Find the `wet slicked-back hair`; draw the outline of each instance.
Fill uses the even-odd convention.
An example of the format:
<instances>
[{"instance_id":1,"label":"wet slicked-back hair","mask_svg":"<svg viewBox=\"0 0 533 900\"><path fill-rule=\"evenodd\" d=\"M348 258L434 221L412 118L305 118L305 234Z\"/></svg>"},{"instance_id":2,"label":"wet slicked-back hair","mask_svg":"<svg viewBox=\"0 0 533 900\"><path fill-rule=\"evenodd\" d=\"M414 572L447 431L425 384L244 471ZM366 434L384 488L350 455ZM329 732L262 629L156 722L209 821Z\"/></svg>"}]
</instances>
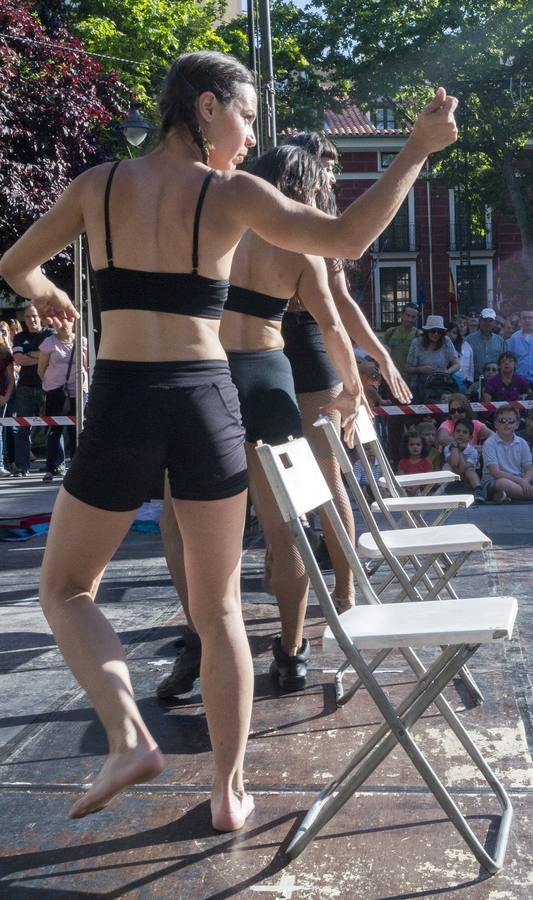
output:
<instances>
[{"instance_id":1,"label":"wet slicked-back hair","mask_svg":"<svg viewBox=\"0 0 533 900\"><path fill-rule=\"evenodd\" d=\"M318 159L299 146L287 145L281 145L261 155L252 165L252 173L274 185L286 196L292 199L309 205L315 197L318 185L322 184L323 172Z\"/></svg>"},{"instance_id":2,"label":"wet slicked-back hair","mask_svg":"<svg viewBox=\"0 0 533 900\"><path fill-rule=\"evenodd\" d=\"M176 59L165 78L159 98L159 107L161 118L161 132L163 137L173 128L185 124L189 129L195 142L200 149L203 161L207 164L209 157L209 149L208 144L198 124L196 113L196 99L204 92L211 91L220 103L226 105L237 96L241 85L248 84L255 88L254 75L233 56L215 51L201 51L184 54Z\"/></svg>"}]
</instances>

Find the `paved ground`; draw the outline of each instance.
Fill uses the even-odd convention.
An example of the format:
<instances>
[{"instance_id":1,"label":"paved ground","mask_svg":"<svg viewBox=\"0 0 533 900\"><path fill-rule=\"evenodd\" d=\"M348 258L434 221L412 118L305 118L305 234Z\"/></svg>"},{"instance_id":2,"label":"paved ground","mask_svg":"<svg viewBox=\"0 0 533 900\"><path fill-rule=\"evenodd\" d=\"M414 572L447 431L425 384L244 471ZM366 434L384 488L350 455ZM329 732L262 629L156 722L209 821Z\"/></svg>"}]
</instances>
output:
<instances>
[{"instance_id":1,"label":"paved ground","mask_svg":"<svg viewBox=\"0 0 533 900\"><path fill-rule=\"evenodd\" d=\"M75 823L65 818L68 805L101 766L106 741L84 696L66 669L38 608L36 592L44 538L17 544L0 543L0 605L2 620L0 651L0 819L1 825L0 896L8 898L89 897L173 898L197 900L232 897L312 900L334 897L367 900L437 896L499 899L532 897L533 732L530 681L533 634L532 598L533 508L527 505L475 508L454 519L475 521L494 541L495 551L471 558L456 581L463 595L515 593L521 606L513 642L480 652L471 667L485 695L484 707L471 709L458 689L448 691L449 699L511 793L516 812L504 872L488 880L400 750L395 751L298 860L288 864L284 851L311 800L380 718L363 691L344 709L335 709L332 681L333 661L320 653L321 618L312 597L306 629L314 650L308 689L292 696L277 696L268 677L270 637L277 629L276 607L261 589L261 552L250 548L244 554L243 599L256 670L255 702L246 773L258 806L243 832L234 836L212 834L209 826L208 805L210 749L200 696L195 688L181 707L162 709L154 699L156 684L171 668L178 625L182 621L161 554L159 537L130 533L107 571L98 599L125 643L141 708L168 759L167 769L155 783L131 790L101 814ZM495 804L472 773L457 743L449 738L435 709L430 709L420 740L441 774L456 785L456 797L483 838L494 822ZM57 489L32 479L0 482L0 517L49 512ZM411 677L400 658L390 657L379 676L396 695Z\"/></svg>"}]
</instances>

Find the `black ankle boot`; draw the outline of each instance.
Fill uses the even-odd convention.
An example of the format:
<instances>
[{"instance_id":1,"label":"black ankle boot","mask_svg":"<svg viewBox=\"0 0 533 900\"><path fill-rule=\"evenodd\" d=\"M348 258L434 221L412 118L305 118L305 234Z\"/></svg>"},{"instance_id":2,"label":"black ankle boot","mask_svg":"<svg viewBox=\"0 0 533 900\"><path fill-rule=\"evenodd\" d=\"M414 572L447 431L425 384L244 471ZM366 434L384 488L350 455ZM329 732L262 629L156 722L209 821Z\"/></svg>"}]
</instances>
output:
<instances>
[{"instance_id":1,"label":"black ankle boot","mask_svg":"<svg viewBox=\"0 0 533 900\"><path fill-rule=\"evenodd\" d=\"M201 658L201 644L200 639L196 632L187 627L183 632L182 639L182 645L178 652L172 671L158 686L157 691L158 698L164 700L171 700L192 690L195 680L199 677Z\"/></svg>"},{"instance_id":2,"label":"black ankle boot","mask_svg":"<svg viewBox=\"0 0 533 900\"><path fill-rule=\"evenodd\" d=\"M305 638L296 655L288 655L282 646L280 636L273 639L272 647L274 659L271 664L270 671L271 675L282 691L296 691L304 688L306 684L307 662L310 656L310 643Z\"/></svg>"}]
</instances>

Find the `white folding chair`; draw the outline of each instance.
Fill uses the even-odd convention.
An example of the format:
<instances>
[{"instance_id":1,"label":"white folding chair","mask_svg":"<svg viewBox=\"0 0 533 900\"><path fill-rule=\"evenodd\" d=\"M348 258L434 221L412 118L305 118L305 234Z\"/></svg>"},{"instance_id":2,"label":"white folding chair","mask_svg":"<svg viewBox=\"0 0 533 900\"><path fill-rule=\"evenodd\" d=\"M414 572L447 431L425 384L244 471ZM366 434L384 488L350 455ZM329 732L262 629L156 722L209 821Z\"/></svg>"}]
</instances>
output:
<instances>
[{"instance_id":1,"label":"white folding chair","mask_svg":"<svg viewBox=\"0 0 533 900\"><path fill-rule=\"evenodd\" d=\"M492 546L491 539L473 524L428 526L423 520L416 521L407 509L404 513L411 527L401 529L398 522L392 519L393 527L390 531L380 529L353 471L352 466L341 441L330 420L323 417L314 424L322 431L334 454L369 531L358 536L357 548L360 556L376 564L366 568L367 574L373 575L384 560L392 572L376 591L379 597L396 579L401 589L394 600L439 600L444 590L449 597L457 599L452 580L468 556L475 551L486 550ZM355 440L370 481L374 477L363 447L369 444L375 448L375 432L365 409L361 409L357 418ZM482 704L483 695L466 667L461 673L463 681L474 703ZM341 697L342 669L338 675L338 690ZM404 563L410 563L413 570L411 575L407 570ZM415 500L427 502L427 498L409 498Z\"/></svg>"},{"instance_id":2,"label":"white folding chair","mask_svg":"<svg viewBox=\"0 0 533 900\"><path fill-rule=\"evenodd\" d=\"M459 508L467 508L473 504L473 495L468 493L449 495L427 492L436 485L440 491L449 484L459 480L459 476L449 471L422 473L418 475L398 476L394 472L380 442L373 423L365 407L361 407L358 414L355 429L355 443L375 501L371 510L381 511L392 527L398 527L392 513L402 513L406 523L414 526L418 524L436 526L444 523L452 511ZM377 482L364 450L368 446L376 456L382 472L381 478ZM410 486L422 487L425 492L420 497L407 494L405 488ZM425 519L423 514L434 510L437 514L435 519L429 524ZM384 496L379 488L383 488L388 496Z\"/></svg>"},{"instance_id":3,"label":"white folding chair","mask_svg":"<svg viewBox=\"0 0 533 900\"><path fill-rule=\"evenodd\" d=\"M434 499L439 496L449 484L460 480L460 476L448 470L406 475L395 474L390 464L388 457L383 448L365 407L361 407L358 417L359 435L365 443L376 442L375 452L382 469L382 474L378 481L379 486L387 490L391 497L407 496L405 488L414 487L420 487L422 495L430 496ZM430 508L441 509L437 505Z\"/></svg>"},{"instance_id":4,"label":"white folding chair","mask_svg":"<svg viewBox=\"0 0 533 900\"><path fill-rule=\"evenodd\" d=\"M400 598L423 599L416 588L419 583L425 584L429 592L424 599L435 599L444 589L452 597L457 597L450 581L469 554L476 550L484 550L491 547L491 539L476 526L468 523L455 525L429 525L409 517L408 522L412 527L399 527L398 521L392 520L394 527L390 530L381 530L353 472L352 466L341 441L330 420L324 417L315 422L315 427L322 431L339 464L343 475L356 501L369 532L361 535L358 541L358 548L360 556L378 560L385 559L404 590ZM415 575L409 578L400 562L400 558L410 558L414 565ZM428 573L436 563L437 583L428 582ZM360 444L363 463L369 463L363 450L366 441ZM409 502L419 500L426 504L429 498L408 498ZM417 556L428 557L422 565L418 560ZM450 559L449 553L459 553L455 560ZM387 507L383 506L383 512L387 514ZM368 474L373 474L369 465ZM380 591L391 583L387 582Z\"/></svg>"},{"instance_id":5,"label":"white folding chair","mask_svg":"<svg viewBox=\"0 0 533 900\"><path fill-rule=\"evenodd\" d=\"M435 603L381 605L367 577L334 506L328 487L305 439L298 439L279 446L257 445L258 455L285 522L301 554L328 626L323 639L324 649L340 648L386 720L355 754L344 769L319 796L305 817L287 851L290 858L295 858L399 743L403 748L450 820L462 836L482 866L491 873L497 872L503 864L513 813L509 797L462 724L442 695L444 688L482 644L511 636L517 608L515 597L482 597L459 601L454 599ZM431 704L435 704L473 762L492 790L500 805L501 813L493 855L489 853L475 835L450 793L442 783L411 734L411 730ZM358 606L338 616L299 517L317 508L324 511L350 564L362 596L369 606ZM416 685L395 709L373 674L375 667L366 663L361 651L399 649L418 678ZM445 645L427 671L412 647L438 647Z\"/></svg>"},{"instance_id":6,"label":"white folding chair","mask_svg":"<svg viewBox=\"0 0 533 900\"><path fill-rule=\"evenodd\" d=\"M458 508L468 508L473 502L473 496L469 494L459 494L452 497L440 493L448 483L458 480L459 476L449 471L423 473L419 475L405 476L405 486L416 486L422 488L422 495L416 496L407 493L405 489L399 482L399 477L394 474L366 408L362 407L359 411L355 429L355 442L374 500L370 510L381 512L392 529L400 526L401 522L393 515L399 513L404 524L413 526L430 524L434 526L444 524L452 511ZM343 452L339 452L339 442L335 442L329 432L327 436L346 478L351 482L354 477L351 465L341 444L341 448ZM382 475L377 482L365 451L366 446L372 450L381 468ZM365 563L367 574L372 575L379 569L383 561L383 557L379 557ZM429 524L424 516L430 511L437 512L435 517ZM438 491L429 493L436 484ZM323 420L319 419L317 427L323 424ZM383 496L382 489L386 491L387 497Z\"/></svg>"}]
</instances>

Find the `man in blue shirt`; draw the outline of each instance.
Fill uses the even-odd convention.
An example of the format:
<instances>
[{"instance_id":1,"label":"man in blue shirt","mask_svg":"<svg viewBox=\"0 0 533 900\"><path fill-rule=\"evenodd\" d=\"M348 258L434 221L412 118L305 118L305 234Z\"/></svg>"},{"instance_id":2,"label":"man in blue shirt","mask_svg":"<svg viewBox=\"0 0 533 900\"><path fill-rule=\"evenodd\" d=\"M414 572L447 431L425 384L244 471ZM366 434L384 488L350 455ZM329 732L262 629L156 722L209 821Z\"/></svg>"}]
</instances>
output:
<instances>
[{"instance_id":1,"label":"man in blue shirt","mask_svg":"<svg viewBox=\"0 0 533 900\"><path fill-rule=\"evenodd\" d=\"M520 324L521 328L512 335L508 341L508 348L517 356L518 362L516 369L517 374L524 376L533 386L533 309L524 309L521 311Z\"/></svg>"},{"instance_id":2,"label":"man in blue shirt","mask_svg":"<svg viewBox=\"0 0 533 900\"><path fill-rule=\"evenodd\" d=\"M481 311L479 318L479 330L467 335L465 340L472 346L474 367L474 380L478 380L483 373L484 367L489 363L496 363L500 354L506 349L506 344L502 337L498 334L493 333L496 319L496 313L494 309L490 308L486 308Z\"/></svg>"}]
</instances>

